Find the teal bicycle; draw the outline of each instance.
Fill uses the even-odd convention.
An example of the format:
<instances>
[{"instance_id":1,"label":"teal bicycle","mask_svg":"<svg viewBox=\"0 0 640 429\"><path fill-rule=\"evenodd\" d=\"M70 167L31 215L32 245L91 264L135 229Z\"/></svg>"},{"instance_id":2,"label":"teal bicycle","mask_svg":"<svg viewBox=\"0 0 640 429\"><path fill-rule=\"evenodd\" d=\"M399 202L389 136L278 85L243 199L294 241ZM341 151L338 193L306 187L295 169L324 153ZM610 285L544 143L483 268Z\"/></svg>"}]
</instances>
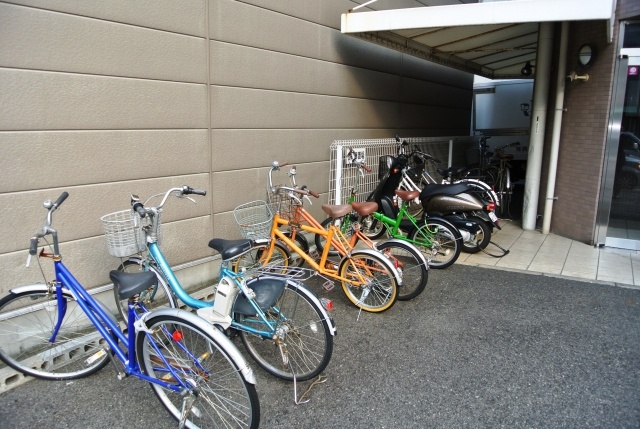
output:
<instances>
[{"instance_id":1,"label":"teal bicycle","mask_svg":"<svg viewBox=\"0 0 640 429\"><path fill-rule=\"evenodd\" d=\"M220 254L221 264L219 279L207 292L214 296L213 300L199 299L183 288L161 250L158 242L161 214L170 195L185 199L190 195L206 195L205 191L182 186L151 197L143 204L135 195L131 201L132 209L103 217L107 239L119 240L118 234L109 232L110 228L126 230L130 229L139 234L132 242L133 248L127 251L130 256L111 253L124 258L118 269L129 272L152 271L159 281L140 296L147 308L178 307L178 299L188 307L195 309L198 315L221 329L231 337L239 336L248 353L264 370L277 377L291 381L305 381L317 376L326 368L331 358L333 349L333 339L336 329L332 319L317 296L303 284L270 265L248 278L242 273L236 273L231 268L232 262L264 245L248 239L235 240L211 239L208 246ZM126 318L125 301L116 295L116 301L122 317ZM162 195L161 203L155 207L146 205L150 199ZM287 258L275 260L275 264L286 264ZM111 222L111 218L117 218L124 215L125 220Z\"/></svg>"},{"instance_id":2,"label":"teal bicycle","mask_svg":"<svg viewBox=\"0 0 640 429\"><path fill-rule=\"evenodd\" d=\"M69 196L65 191L55 202L46 201L44 205L48 210L45 224L30 241L28 267L32 256L53 259L55 278L52 282L14 287L0 302L0 359L8 366L26 375L52 380L75 379L93 374L112 361L120 379L130 376L149 382L161 403L179 423L179 427L197 428L202 427L255 428L259 426L260 410L253 372L237 349L224 334L196 315L180 309L147 310L139 295L155 286L157 279L153 273L130 274L116 271L110 273L118 299L126 302L128 322L124 331L107 308L88 293L63 263L59 248L57 231L51 227L53 213ZM52 252L37 252L39 239L52 235Z\"/></svg>"}]
</instances>

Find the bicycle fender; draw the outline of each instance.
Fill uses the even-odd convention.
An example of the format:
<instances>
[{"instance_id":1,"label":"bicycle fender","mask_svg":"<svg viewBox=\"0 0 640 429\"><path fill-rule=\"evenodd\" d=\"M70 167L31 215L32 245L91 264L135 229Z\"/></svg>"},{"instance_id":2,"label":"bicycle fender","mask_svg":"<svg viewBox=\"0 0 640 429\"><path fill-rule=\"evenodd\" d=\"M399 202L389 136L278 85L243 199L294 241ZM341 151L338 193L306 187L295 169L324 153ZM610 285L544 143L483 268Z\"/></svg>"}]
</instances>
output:
<instances>
[{"instance_id":1,"label":"bicycle fender","mask_svg":"<svg viewBox=\"0 0 640 429\"><path fill-rule=\"evenodd\" d=\"M181 318L210 334L214 339L229 355L240 370L244 378L247 382L256 385L256 380L253 371L237 348L226 335L204 319L195 314L181 309L165 308L152 311L147 318L148 319L157 316L172 316Z\"/></svg>"},{"instance_id":2,"label":"bicycle fender","mask_svg":"<svg viewBox=\"0 0 640 429\"><path fill-rule=\"evenodd\" d=\"M329 314L323 306L316 294L307 287L304 283L290 279L286 279L286 283L295 287L297 291L306 296L318 306L322 312L323 319L327 320L332 337L337 332L335 324L333 320ZM262 275L256 280L268 278L274 278L280 281L284 280L282 276L276 276ZM249 287L251 284L251 280L247 284Z\"/></svg>"},{"instance_id":3,"label":"bicycle fender","mask_svg":"<svg viewBox=\"0 0 640 429\"><path fill-rule=\"evenodd\" d=\"M455 182L456 183L465 183L463 182L471 183L483 189L487 193L489 194L497 206L501 205L500 204L499 199L497 193L493 189L493 188L482 181L477 179L462 179Z\"/></svg>"},{"instance_id":4,"label":"bicycle fender","mask_svg":"<svg viewBox=\"0 0 640 429\"><path fill-rule=\"evenodd\" d=\"M393 274L395 279L398 286L402 286L402 279L398 271L388 259L380 254L380 252L369 249L358 249L350 253L350 255L357 255L361 254L379 258L383 263Z\"/></svg>"},{"instance_id":5,"label":"bicycle fender","mask_svg":"<svg viewBox=\"0 0 640 429\"><path fill-rule=\"evenodd\" d=\"M40 292L47 292L49 289L48 285L41 283L36 283L29 285L25 285L13 288L9 290L9 293L16 294L27 292L35 291ZM67 293L69 292L65 289L62 289Z\"/></svg>"},{"instance_id":6,"label":"bicycle fender","mask_svg":"<svg viewBox=\"0 0 640 429\"><path fill-rule=\"evenodd\" d=\"M412 247L415 251L415 253L419 256L420 260L421 265L422 264L429 269L428 261L426 259L422 253L416 246L409 242L404 240L397 239L391 238L393 239L389 239L382 241L385 243L401 243L402 245L406 245Z\"/></svg>"},{"instance_id":7,"label":"bicycle fender","mask_svg":"<svg viewBox=\"0 0 640 429\"><path fill-rule=\"evenodd\" d=\"M300 293L306 296L311 300L321 309L323 318L327 321L331 335L334 337L337 331L336 326L333 320L318 298L317 295L301 282L295 281L287 278L287 283L294 286Z\"/></svg>"},{"instance_id":8,"label":"bicycle fender","mask_svg":"<svg viewBox=\"0 0 640 429\"><path fill-rule=\"evenodd\" d=\"M418 222L422 223L427 222L430 220L435 220L445 224L446 226L450 228L452 232L456 235L456 240L460 240L463 238L462 237L457 227L451 223L451 222L444 218L439 216L426 216L428 217L424 217ZM411 231L408 232L411 233Z\"/></svg>"}]
</instances>

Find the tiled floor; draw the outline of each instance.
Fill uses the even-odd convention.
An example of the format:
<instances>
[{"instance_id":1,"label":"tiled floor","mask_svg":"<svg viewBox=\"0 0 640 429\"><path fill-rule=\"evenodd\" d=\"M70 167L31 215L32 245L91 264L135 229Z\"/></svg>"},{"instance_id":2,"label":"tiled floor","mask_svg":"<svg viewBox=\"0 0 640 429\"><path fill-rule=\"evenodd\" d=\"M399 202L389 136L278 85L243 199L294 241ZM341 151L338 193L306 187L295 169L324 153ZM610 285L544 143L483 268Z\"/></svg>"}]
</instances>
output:
<instances>
[{"instance_id":1,"label":"tiled floor","mask_svg":"<svg viewBox=\"0 0 640 429\"><path fill-rule=\"evenodd\" d=\"M470 254L462 253L457 263L492 267L500 269L512 269L530 272L615 283L631 287L635 286L640 287L640 252L609 248L598 248L579 242L552 234L544 235L539 231L523 231L519 222L503 222L503 229L494 233L491 241L509 250L509 254L500 258L495 258L484 253ZM490 244L486 250L493 254L501 253L498 248Z\"/></svg>"}]
</instances>

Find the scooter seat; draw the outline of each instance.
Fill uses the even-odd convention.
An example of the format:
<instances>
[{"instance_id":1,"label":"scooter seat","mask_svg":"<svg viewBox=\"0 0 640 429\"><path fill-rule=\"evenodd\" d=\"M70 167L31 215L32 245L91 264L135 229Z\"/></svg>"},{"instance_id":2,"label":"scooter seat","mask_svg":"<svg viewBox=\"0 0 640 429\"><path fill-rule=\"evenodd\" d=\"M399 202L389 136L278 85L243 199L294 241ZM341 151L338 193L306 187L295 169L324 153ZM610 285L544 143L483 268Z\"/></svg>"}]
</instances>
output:
<instances>
[{"instance_id":1,"label":"scooter seat","mask_svg":"<svg viewBox=\"0 0 640 429\"><path fill-rule=\"evenodd\" d=\"M430 184L425 187L422 191L420 195L420 199L424 201L428 198L437 195L455 195L473 190L470 186L464 183L459 183L457 184Z\"/></svg>"}]
</instances>

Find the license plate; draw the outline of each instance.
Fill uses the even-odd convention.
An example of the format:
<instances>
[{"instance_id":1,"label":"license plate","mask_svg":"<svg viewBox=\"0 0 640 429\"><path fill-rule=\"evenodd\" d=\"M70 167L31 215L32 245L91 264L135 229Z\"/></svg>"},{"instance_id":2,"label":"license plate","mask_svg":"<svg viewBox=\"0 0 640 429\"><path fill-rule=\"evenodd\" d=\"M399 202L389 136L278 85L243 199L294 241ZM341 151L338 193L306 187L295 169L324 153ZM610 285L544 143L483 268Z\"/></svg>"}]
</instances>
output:
<instances>
[{"instance_id":1,"label":"license plate","mask_svg":"<svg viewBox=\"0 0 640 429\"><path fill-rule=\"evenodd\" d=\"M490 218L494 223L498 221L498 218L493 211L489 211L488 214Z\"/></svg>"}]
</instances>

